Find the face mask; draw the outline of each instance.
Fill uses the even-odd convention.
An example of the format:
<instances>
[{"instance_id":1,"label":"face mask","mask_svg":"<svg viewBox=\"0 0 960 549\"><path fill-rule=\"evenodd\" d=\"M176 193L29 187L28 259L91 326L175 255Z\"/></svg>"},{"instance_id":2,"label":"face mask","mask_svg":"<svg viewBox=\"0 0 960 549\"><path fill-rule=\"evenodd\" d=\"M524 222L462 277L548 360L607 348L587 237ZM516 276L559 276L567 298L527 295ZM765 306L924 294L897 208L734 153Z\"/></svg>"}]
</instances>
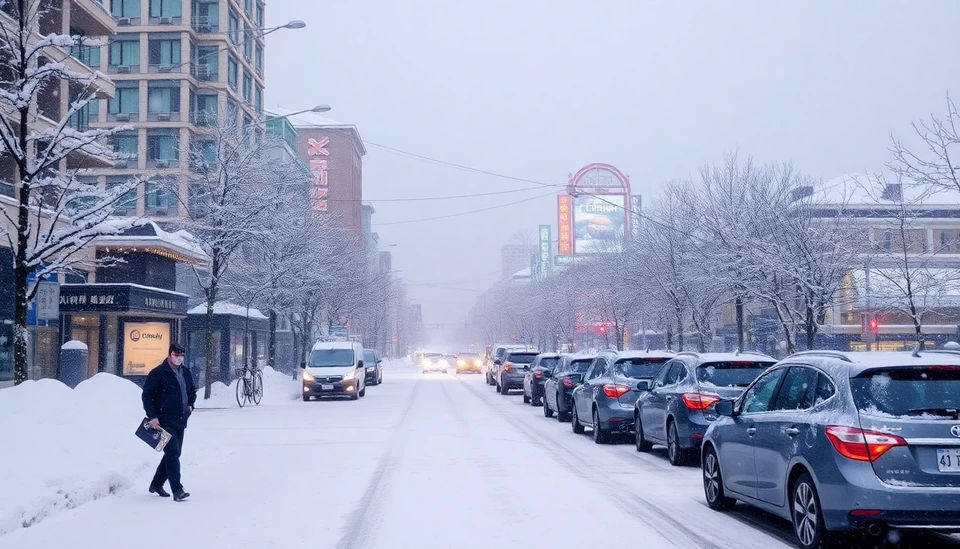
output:
<instances>
[{"instance_id":1,"label":"face mask","mask_svg":"<svg viewBox=\"0 0 960 549\"><path fill-rule=\"evenodd\" d=\"M171 358L171 362L175 365L179 366L183 364L184 360L184 356L176 356Z\"/></svg>"}]
</instances>

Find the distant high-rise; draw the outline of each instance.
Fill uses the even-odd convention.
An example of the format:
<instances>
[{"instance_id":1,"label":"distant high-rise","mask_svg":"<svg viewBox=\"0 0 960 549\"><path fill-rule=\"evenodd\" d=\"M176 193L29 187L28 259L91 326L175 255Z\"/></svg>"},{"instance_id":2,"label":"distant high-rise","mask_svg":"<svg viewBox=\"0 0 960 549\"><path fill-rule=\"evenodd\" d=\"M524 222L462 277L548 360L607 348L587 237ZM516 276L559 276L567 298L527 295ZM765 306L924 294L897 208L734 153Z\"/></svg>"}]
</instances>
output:
<instances>
[{"instance_id":1,"label":"distant high-rise","mask_svg":"<svg viewBox=\"0 0 960 549\"><path fill-rule=\"evenodd\" d=\"M532 264L532 258L536 253L536 247L532 245L518 244L508 244L501 247L501 279L505 281L510 279L514 274L526 269L530 269Z\"/></svg>"}]
</instances>

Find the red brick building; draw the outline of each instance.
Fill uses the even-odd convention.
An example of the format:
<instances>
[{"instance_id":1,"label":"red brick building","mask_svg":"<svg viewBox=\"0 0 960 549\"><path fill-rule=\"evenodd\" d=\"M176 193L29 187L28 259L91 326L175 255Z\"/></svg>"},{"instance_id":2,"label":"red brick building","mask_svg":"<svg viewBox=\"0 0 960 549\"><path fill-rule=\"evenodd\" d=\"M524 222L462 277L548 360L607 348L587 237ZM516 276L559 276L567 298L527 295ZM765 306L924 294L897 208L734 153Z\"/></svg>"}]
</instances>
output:
<instances>
[{"instance_id":1,"label":"red brick building","mask_svg":"<svg viewBox=\"0 0 960 549\"><path fill-rule=\"evenodd\" d=\"M357 237L362 236L362 160L366 150L356 126L335 121L315 113L303 113L289 118L297 133L297 154L313 175L314 186L311 196L312 207L317 211L330 215L336 226L341 226ZM281 116L292 111L276 108L270 111Z\"/></svg>"}]
</instances>

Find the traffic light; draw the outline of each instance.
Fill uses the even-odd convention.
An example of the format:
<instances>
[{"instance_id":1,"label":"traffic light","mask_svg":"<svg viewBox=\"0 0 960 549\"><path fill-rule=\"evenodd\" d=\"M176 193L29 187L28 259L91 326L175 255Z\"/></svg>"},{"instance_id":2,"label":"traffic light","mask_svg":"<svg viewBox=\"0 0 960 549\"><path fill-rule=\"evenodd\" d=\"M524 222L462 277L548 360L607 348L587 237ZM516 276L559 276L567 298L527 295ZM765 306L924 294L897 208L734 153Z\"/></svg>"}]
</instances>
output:
<instances>
[{"instance_id":1,"label":"traffic light","mask_svg":"<svg viewBox=\"0 0 960 549\"><path fill-rule=\"evenodd\" d=\"M879 331L879 319L875 316L871 316L869 320L869 330L876 335Z\"/></svg>"},{"instance_id":2,"label":"traffic light","mask_svg":"<svg viewBox=\"0 0 960 549\"><path fill-rule=\"evenodd\" d=\"M607 329L606 325L600 325L598 329L599 333L604 334L605 334Z\"/></svg>"}]
</instances>

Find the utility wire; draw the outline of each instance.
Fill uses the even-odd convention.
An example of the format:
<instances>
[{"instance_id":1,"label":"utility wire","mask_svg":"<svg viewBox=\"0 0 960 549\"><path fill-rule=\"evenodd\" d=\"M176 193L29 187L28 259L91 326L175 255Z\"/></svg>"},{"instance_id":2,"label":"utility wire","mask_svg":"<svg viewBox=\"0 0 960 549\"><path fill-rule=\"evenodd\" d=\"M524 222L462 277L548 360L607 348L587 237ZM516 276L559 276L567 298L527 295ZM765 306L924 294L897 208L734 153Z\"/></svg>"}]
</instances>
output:
<instances>
[{"instance_id":1,"label":"utility wire","mask_svg":"<svg viewBox=\"0 0 960 549\"><path fill-rule=\"evenodd\" d=\"M443 219L461 216L488 211L523 203L553 195L555 191L550 191L549 193L528 198L512 202L474 210L452 214L416 219L392 222L378 223L372 224L375 226L384 226L406 224Z\"/></svg>"},{"instance_id":2,"label":"utility wire","mask_svg":"<svg viewBox=\"0 0 960 549\"><path fill-rule=\"evenodd\" d=\"M541 185L536 187L530 187L500 191L470 194L429 197L390 198L382 199L327 199L331 202L402 202L425 201L435 201L457 199L490 196L508 194L542 189Z\"/></svg>"}]
</instances>

